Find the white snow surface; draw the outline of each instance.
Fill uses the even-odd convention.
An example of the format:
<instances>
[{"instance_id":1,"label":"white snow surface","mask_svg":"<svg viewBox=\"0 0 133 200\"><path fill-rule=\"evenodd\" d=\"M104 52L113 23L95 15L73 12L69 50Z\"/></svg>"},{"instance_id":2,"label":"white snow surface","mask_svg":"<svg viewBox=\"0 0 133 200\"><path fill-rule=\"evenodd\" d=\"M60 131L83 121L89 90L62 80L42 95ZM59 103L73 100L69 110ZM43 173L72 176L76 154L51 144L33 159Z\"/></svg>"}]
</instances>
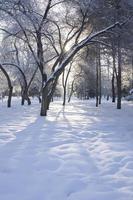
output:
<instances>
[{"instance_id":1,"label":"white snow surface","mask_svg":"<svg viewBox=\"0 0 133 200\"><path fill-rule=\"evenodd\" d=\"M47 118L39 117L39 104L35 100L31 106L26 105L22 107L18 101L14 100L12 108L6 108L5 102L0 104L0 200L133 200L133 104L128 102L123 102L123 110L117 110L115 105L105 102L97 109L94 101L76 101L66 106L64 110L59 101L53 102Z\"/></svg>"}]
</instances>

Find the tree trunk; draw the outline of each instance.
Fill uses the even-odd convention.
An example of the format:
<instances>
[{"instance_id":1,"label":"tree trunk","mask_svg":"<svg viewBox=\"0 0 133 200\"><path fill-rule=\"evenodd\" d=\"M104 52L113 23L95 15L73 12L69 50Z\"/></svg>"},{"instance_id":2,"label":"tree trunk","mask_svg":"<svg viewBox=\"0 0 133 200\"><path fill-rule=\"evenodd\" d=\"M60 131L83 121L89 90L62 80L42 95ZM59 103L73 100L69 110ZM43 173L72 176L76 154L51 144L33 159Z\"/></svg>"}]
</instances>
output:
<instances>
[{"instance_id":1,"label":"tree trunk","mask_svg":"<svg viewBox=\"0 0 133 200\"><path fill-rule=\"evenodd\" d=\"M113 64L113 68L112 81L112 102L115 103L116 98L115 85L115 75L117 77L116 63L116 50L114 45L112 42L112 52Z\"/></svg>"},{"instance_id":2,"label":"tree trunk","mask_svg":"<svg viewBox=\"0 0 133 200\"><path fill-rule=\"evenodd\" d=\"M66 102L66 88L64 88L63 97L63 106L65 106Z\"/></svg>"},{"instance_id":3,"label":"tree trunk","mask_svg":"<svg viewBox=\"0 0 133 200\"><path fill-rule=\"evenodd\" d=\"M65 77L65 70L64 70L62 75L62 79L63 93L63 104L61 105L65 106L66 102L66 90Z\"/></svg>"},{"instance_id":4,"label":"tree trunk","mask_svg":"<svg viewBox=\"0 0 133 200\"><path fill-rule=\"evenodd\" d=\"M70 103L73 92L74 91L71 91L68 99L68 103Z\"/></svg>"},{"instance_id":5,"label":"tree trunk","mask_svg":"<svg viewBox=\"0 0 133 200\"><path fill-rule=\"evenodd\" d=\"M101 61L100 50L100 46L99 44L98 55L98 66L99 80L99 85L98 83L99 87L98 85L99 93L99 102L97 103L101 104L102 94L102 85L101 81L102 83L101 76Z\"/></svg>"},{"instance_id":6,"label":"tree trunk","mask_svg":"<svg viewBox=\"0 0 133 200\"><path fill-rule=\"evenodd\" d=\"M121 54L120 39L120 35L118 38L118 68L117 83L117 109L121 109L121 63L122 65L121 61L122 63L121 58Z\"/></svg>"},{"instance_id":7,"label":"tree trunk","mask_svg":"<svg viewBox=\"0 0 133 200\"><path fill-rule=\"evenodd\" d=\"M41 110L40 115L43 116L47 116L48 100L47 98L48 96L48 87L47 86L43 88L42 89L42 97L41 106Z\"/></svg>"},{"instance_id":8,"label":"tree trunk","mask_svg":"<svg viewBox=\"0 0 133 200\"><path fill-rule=\"evenodd\" d=\"M28 95L28 91L25 89L26 90L22 91L22 96L21 105L24 105L25 101L27 101L28 105L31 105L31 101Z\"/></svg>"},{"instance_id":9,"label":"tree trunk","mask_svg":"<svg viewBox=\"0 0 133 200\"><path fill-rule=\"evenodd\" d=\"M42 100L41 99L40 94L38 97L38 98L40 104Z\"/></svg>"},{"instance_id":10,"label":"tree trunk","mask_svg":"<svg viewBox=\"0 0 133 200\"><path fill-rule=\"evenodd\" d=\"M96 107L98 107L99 101L99 93L98 89L99 83L98 85L99 80L98 82L99 79L99 76L98 71L99 73L98 66L97 64L96 69Z\"/></svg>"},{"instance_id":11,"label":"tree trunk","mask_svg":"<svg viewBox=\"0 0 133 200\"><path fill-rule=\"evenodd\" d=\"M66 102L66 97L67 91L66 93L67 89L67 84L69 76L71 70L72 64L72 63L71 61L69 69L67 73L66 78L65 77L65 69L63 72L62 78L63 92L63 106L65 106Z\"/></svg>"},{"instance_id":12,"label":"tree trunk","mask_svg":"<svg viewBox=\"0 0 133 200\"><path fill-rule=\"evenodd\" d=\"M99 101L99 74L98 63L96 61L96 107L98 107Z\"/></svg>"},{"instance_id":13,"label":"tree trunk","mask_svg":"<svg viewBox=\"0 0 133 200\"><path fill-rule=\"evenodd\" d=\"M28 106L29 105L31 105L31 101L29 97L27 97Z\"/></svg>"},{"instance_id":14,"label":"tree trunk","mask_svg":"<svg viewBox=\"0 0 133 200\"><path fill-rule=\"evenodd\" d=\"M58 78L57 76L53 83L51 87L51 91L49 92L47 100L48 100L47 109L48 110L49 110L49 106L51 101L53 100L53 96L55 91L58 80Z\"/></svg>"},{"instance_id":15,"label":"tree trunk","mask_svg":"<svg viewBox=\"0 0 133 200\"><path fill-rule=\"evenodd\" d=\"M9 91L7 104L7 107L11 107L11 102L12 96L13 88L14 87L10 86Z\"/></svg>"},{"instance_id":16,"label":"tree trunk","mask_svg":"<svg viewBox=\"0 0 133 200\"><path fill-rule=\"evenodd\" d=\"M0 68L5 76L7 80L8 84L9 92L8 94L7 107L11 107L11 102L13 89L12 84L10 78L8 74L1 64L0 63Z\"/></svg>"},{"instance_id":17,"label":"tree trunk","mask_svg":"<svg viewBox=\"0 0 133 200\"><path fill-rule=\"evenodd\" d=\"M99 72L99 104L101 104L102 97L102 93L101 82L101 67L100 65Z\"/></svg>"},{"instance_id":18,"label":"tree trunk","mask_svg":"<svg viewBox=\"0 0 133 200\"><path fill-rule=\"evenodd\" d=\"M22 107L24 105L25 99L22 95L21 103Z\"/></svg>"},{"instance_id":19,"label":"tree trunk","mask_svg":"<svg viewBox=\"0 0 133 200\"><path fill-rule=\"evenodd\" d=\"M74 79L72 82L70 94L68 100L68 104L71 100L71 98L74 91L73 86L74 88Z\"/></svg>"},{"instance_id":20,"label":"tree trunk","mask_svg":"<svg viewBox=\"0 0 133 200\"><path fill-rule=\"evenodd\" d=\"M110 97L108 93L107 97L107 101L109 101L109 97Z\"/></svg>"},{"instance_id":21,"label":"tree trunk","mask_svg":"<svg viewBox=\"0 0 133 200\"><path fill-rule=\"evenodd\" d=\"M115 91L115 79L114 72L113 70L112 81L112 102L115 103L116 96Z\"/></svg>"},{"instance_id":22,"label":"tree trunk","mask_svg":"<svg viewBox=\"0 0 133 200\"><path fill-rule=\"evenodd\" d=\"M133 88L133 54L132 57L132 77L131 88Z\"/></svg>"}]
</instances>

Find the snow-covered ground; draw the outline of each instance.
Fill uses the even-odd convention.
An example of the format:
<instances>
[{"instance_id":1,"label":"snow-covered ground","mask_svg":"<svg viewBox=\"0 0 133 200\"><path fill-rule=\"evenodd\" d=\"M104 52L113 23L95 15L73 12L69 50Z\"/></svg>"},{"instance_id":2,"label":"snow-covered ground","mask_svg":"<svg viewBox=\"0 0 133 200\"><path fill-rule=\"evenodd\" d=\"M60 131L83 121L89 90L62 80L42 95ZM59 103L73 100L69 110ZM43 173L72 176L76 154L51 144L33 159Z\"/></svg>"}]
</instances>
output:
<instances>
[{"instance_id":1,"label":"snow-covered ground","mask_svg":"<svg viewBox=\"0 0 133 200\"><path fill-rule=\"evenodd\" d=\"M115 106L110 103L103 103L99 108L95 108L95 103L92 101L83 101L85 102L75 101L66 107L64 111L60 105L60 102L53 103L46 119L39 116L39 104L35 101L31 107L26 106L22 107L15 101L10 109L7 108L0 102L0 200L133 200L133 104L124 102L122 110L116 110Z\"/></svg>"}]
</instances>

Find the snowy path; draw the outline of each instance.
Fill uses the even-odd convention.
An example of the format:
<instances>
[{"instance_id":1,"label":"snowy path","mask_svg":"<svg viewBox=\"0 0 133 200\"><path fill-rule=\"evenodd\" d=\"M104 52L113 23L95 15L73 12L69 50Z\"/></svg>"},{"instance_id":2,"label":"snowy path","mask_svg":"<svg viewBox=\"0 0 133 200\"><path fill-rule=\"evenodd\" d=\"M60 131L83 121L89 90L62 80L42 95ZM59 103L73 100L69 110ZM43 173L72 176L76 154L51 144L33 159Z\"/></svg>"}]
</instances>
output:
<instances>
[{"instance_id":1,"label":"snowy path","mask_svg":"<svg viewBox=\"0 0 133 200\"><path fill-rule=\"evenodd\" d=\"M133 200L133 121L133 104L124 104L122 110L116 110L114 105L105 103L99 108L95 108L94 102L77 102L67 105L64 111L58 102L53 104L49 115L46 119L39 117L39 107L36 103L30 107L26 106L22 107L18 105L8 109L3 106L0 107L0 200Z\"/></svg>"}]
</instances>

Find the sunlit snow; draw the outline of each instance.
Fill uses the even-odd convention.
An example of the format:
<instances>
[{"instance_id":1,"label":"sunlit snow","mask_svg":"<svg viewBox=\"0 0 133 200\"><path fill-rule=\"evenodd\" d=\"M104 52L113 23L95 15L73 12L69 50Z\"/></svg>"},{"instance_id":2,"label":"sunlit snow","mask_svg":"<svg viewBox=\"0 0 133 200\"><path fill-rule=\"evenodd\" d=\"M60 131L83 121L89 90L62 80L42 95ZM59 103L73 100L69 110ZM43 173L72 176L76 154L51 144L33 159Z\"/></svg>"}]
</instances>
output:
<instances>
[{"instance_id":1,"label":"sunlit snow","mask_svg":"<svg viewBox=\"0 0 133 200\"><path fill-rule=\"evenodd\" d=\"M97 109L94 101L75 101L67 106L64 110L59 101L53 103L46 119L39 116L39 104L35 101L30 107L26 106L22 107L18 100L14 100L12 108L6 108L5 103L0 103L0 200L133 200L133 125L132 121L133 117L133 103L123 102L123 110L117 110L115 106L110 103L105 102Z\"/></svg>"}]
</instances>

